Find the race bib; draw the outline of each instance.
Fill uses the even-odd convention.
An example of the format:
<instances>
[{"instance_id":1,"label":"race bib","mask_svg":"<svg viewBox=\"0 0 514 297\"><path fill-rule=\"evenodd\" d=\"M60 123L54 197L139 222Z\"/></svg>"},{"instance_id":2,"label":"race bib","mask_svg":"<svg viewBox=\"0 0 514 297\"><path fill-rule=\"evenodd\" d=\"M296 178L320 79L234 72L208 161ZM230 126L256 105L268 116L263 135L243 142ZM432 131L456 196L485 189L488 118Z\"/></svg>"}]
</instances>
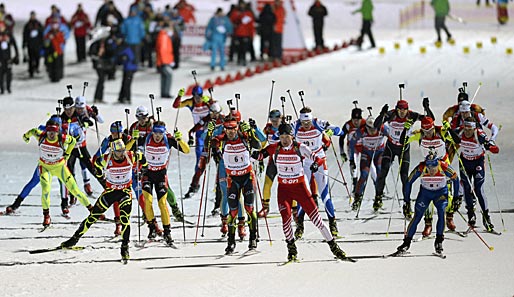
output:
<instances>
[{"instance_id":1,"label":"race bib","mask_svg":"<svg viewBox=\"0 0 514 297\"><path fill-rule=\"evenodd\" d=\"M242 19L242 23L245 24L246 24L250 23L252 19L250 19L252 18L248 16L244 16Z\"/></svg>"},{"instance_id":2,"label":"race bib","mask_svg":"<svg viewBox=\"0 0 514 297\"><path fill-rule=\"evenodd\" d=\"M77 21L75 24L75 28L78 28L83 26L85 24L81 21Z\"/></svg>"},{"instance_id":3,"label":"race bib","mask_svg":"<svg viewBox=\"0 0 514 297\"><path fill-rule=\"evenodd\" d=\"M30 33L30 37L33 38L37 37L39 34L38 30L31 30Z\"/></svg>"},{"instance_id":4,"label":"race bib","mask_svg":"<svg viewBox=\"0 0 514 297\"><path fill-rule=\"evenodd\" d=\"M220 25L216 27L217 32L221 34L225 34L226 33L226 29L225 26Z\"/></svg>"},{"instance_id":5,"label":"race bib","mask_svg":"<svg viewBox=\"0 0 514 297\"><path fill-rule=\"evenodd\" d=\"M1 49L4 50L8 49L8 42L4 41L2 41L0 45Z\"/></svg>"}]
</instances>

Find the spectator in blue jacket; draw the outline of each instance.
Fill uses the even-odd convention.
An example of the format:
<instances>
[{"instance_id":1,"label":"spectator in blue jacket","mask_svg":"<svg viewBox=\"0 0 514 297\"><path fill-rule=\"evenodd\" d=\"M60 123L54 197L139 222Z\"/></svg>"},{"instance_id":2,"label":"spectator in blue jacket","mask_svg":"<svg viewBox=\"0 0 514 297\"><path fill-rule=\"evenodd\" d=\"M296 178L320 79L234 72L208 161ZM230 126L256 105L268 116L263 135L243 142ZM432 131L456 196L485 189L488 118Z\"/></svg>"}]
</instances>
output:
<instances>
[{"instance_id":1,"label":"spectator in blue jacket","mask_svg":"<svg viewBox=\"0 0 514 297\"><path fill-rule=\"evenodd\" d=\"M138 69L136 57L130 45L125 42L124 38L120 36L117 40L118 47L116 53L116 59L119 64L123 65L123 78L118 100L120 104L126 103L130 104L131 100L131 82L132 84L134 74Z\"/></svg>"},{"instance_id":2,"label":"spectator in blue jacket","mask_svg":"<svg viewBox=\"0 0 514 297\"><path fill-rule=\"evenodd\" d=\"M214 16L210 19L205 33L208 45L210 43L211 53L211 63L210 61L211 70L214 70L216 65L216 53L219 52L220 58L219 66L223 72L225 65L225 44L227 37L233 33L233 26L230 20L223 12L222 8L218 8Z\"/></svg>"},{"instance_id":3,"label":"spectator in blue jacket","mask_svg":"<svg viewBox=\"0 0 514 297\"><path fill-rule=\"evenodd\" d=\"M144 26L144 22L142 18L138 14L138 9L134 7L130 9L130 13L128 17L124 20L121 26L121 32L124 38L124 42L131 48L134 54L137 58L136 61L139 61L141 54L141 50L142 42L146 34Z\"/></svg>"}]
</instances>

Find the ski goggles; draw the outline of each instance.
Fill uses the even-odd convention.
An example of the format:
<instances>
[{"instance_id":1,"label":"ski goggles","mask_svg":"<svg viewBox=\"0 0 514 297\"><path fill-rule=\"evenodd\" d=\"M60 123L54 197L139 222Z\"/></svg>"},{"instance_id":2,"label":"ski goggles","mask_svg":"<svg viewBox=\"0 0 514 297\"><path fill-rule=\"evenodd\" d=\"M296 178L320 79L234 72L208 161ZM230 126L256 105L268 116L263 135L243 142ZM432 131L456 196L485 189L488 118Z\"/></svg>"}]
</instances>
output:
<instances>
[{"instance_id":1,"label":"ski goggles","mask_svg":"<svg viewBox=\"0 0 514 297\"><path fill-rule=\"evenodd\" d=\"M464 127L467 128L472 128L472 129L476 128L476 123L474 122L468 121L464 121Z\"/></svg>"}]
</instances>

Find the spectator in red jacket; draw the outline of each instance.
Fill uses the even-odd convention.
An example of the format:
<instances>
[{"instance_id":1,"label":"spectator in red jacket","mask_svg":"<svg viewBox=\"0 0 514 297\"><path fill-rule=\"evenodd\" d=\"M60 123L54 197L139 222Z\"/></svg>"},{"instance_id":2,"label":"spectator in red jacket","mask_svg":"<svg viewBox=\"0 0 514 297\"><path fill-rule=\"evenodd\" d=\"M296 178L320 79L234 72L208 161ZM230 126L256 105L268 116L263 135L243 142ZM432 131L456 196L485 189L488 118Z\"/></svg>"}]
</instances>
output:
<instances>
[{"instance_id":1,"label":"spectator in red jacket","mask_svg":"<svg viewBox=\"0 0 514 297\"><path fill-rule=\"evenodd\" d=\"M52 23L55 18L57 18L59 19L61 24L69 25L66 19L61 15L60 10L56 5L52 5L51 8L51 13L49 17L45 20L45 27L46 27Z\"/></svg>"},{"instance_id":2,"label":"spectator in red jacket","mask_svg":"<svg viewBox=\"0 0 514 297\"><path fill-rule=\"evenodd\" d=\"M168 22L164 22L162 28L158 34L156 41L155 49L156 53L156 64L158 68L161 75L161 98L171 98L170 92L172 81L172 68L174 65L174 58L172 42L171 35L174 33Z\"/></svg>"},{"instance_id":3,"label":"spectator in red jacket","mask_svg":"<svg viewBox=\"0 0 514 297\"><path fill-rule=\"evenodd\" d=\"M185 23L188 24L195 24L196 20L194 15L195 9L192 5L186 2L186 0L179 0L179 2L173 7L177 9L178 9L179 13L182 17L183 18Z\"/></svg>"},{"instance_id":4,"label":"spectator in red jacket","mask_svg":"<svg viewBox=\"0 0 514 297\"><path fill-rule=\"evenodd\" d=\"M81 4L78 4L77 10L72 17L71 22L71 26L74 30L75 39L76 43L76 47L77 59L79 63L86 60L86 37L88 33L92 26L90 22L89 17L84 11Z\"/></svg>"},{"instance_id":5,"label":"spectator in red jacket","mask_svg":"<svg viewBox=\"0 0 514 297\"><path fill-rule=\"evenodd\" d=\"M249 43L254 33L255 28L254 27L255 22L253 13L249 10L247 4L243 1L239 1L238 8L232 11L230 18L231 21L234 26L234 33L233 38L235 38L235 46L237 50L238 54L238 65L246 66L246 53L248 50Z\"/></svg>"},{"instance_id":6,"label":"spectator in red jacket","mask_svg":"<svg viewBox=\"0 0 514 297\"><path fill-rule=\"evenodd\" d=\"M271 55L273 59L282 60L282 38L286 16L286 12L284 8L281 0L276 0L273 6L273 10L276 18L272 40L272 46Z\"/></svg>"}]
</instances>

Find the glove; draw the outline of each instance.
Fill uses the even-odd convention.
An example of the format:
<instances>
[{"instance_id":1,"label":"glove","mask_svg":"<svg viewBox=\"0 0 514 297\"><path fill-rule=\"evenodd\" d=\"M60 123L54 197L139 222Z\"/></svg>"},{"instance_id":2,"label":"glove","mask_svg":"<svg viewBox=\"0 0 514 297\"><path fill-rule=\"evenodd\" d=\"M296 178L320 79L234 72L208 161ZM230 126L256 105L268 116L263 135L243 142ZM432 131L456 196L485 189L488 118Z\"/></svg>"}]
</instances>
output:
<instances>
[{"instance_id":1,"label":"glove","mask_svg":"<svg viewBox=\"0 0 514 297\"><path fill-rule=\"evenodd\" d=\"M383 115L389 110L389 108L388 104L385 104L382 108L380 114Z\"/></svg>"},{"instance_id":2,"label":"glove","mask_svg":"<svg viewBox=\"0 0 514 297\"><path fill-rule=\"evenodd\" d=\"M310 167L311 172L314 173L318 171L319 166L315 161Z\"/></svg>"},{"instance_id":3,"label":"glove","mask_svg":"<svg viewBox=\"0 0 514 297\"><path fill-rule=\"evenodd\" d=\"M461 195L454 197L452 203L452 208L454 212L458 211L461 205L463 200L463 196Z\"/></svg>"},{"instance_id":4,"label":"glove","mask_svg":"<svg viewBox=\"0 0 514 297\"><path fill-rule=\"evenodd\" d=\"M95 124L90 120L92 119L86 119L83 124L84 128L89 128L87 127L92 126Z\"/></svg>"},{"instance_id":5,"label":"glove","mask_svg":"<svg viewBox=\"0 0 514 297\"><path fill-rule=\"evenodd\" d=\"M250 118L249 120L249 124L251 128L256 129L257 127L256 123L254 119Z\"/></svg>"},{"instance_id":6,"label":"glove","mask_svg":"<svg viewBox=\"0 0 514 297\"><path fill-rule=\"evenodd\" d=\"M448 121L443 121L442 124L443 124L443 128L446 130L450 130L451 129L451 125L450 124Z\"/></svg>"},{"instance_id":7,"label":"glove","mask_svg":"<svg viewBox=\"0 0 514 297\"><path fill-rule=\"evenodd\" d=\"M20 64L19 63L19 57L17 56L15 56L13 60L13 63L16 65Z\"/></svg>"},{"instance_id":8,"label":"glove","mask_svg":"<svg viewBox=\"0 0 514 297\"><path fill-rule=\"evenodd\" d=\"M203 96L202 97L202 101L205 103L207 103L211 100L209 96L205 95Z\"/></svg>"},{"instance_id":9,"label":"glove","mask_svg":"<svg viewBox=\"0 0 514 297\"><path fill-rule=\"evenodd\" d=\"M71 154L64 153L63 156L66 161L69 159L70 155Z\"/></svg>"},{"instance_id":10,"label":"glove","mask_svg":"<svg viewBox=\"0 0 514 297\"><path fill-rule=\"evenodd\" d=\"M185 92L185 90L186 89L182 88L178 91L178 96L180 97L184 96Z\"/></svg>"},{"instance_id":11,"label":"glove","mask_svg":"<svg viewBox=\"0 0 514 297\"><path fill-rule=\"evenodd\" d=\"M178 141L180 141L182 138L182 134L177 128L174 132L174 138Z\"/></svg>"},{"instance_id":12,"label":"glove","mask_svg":"<svg viewBox=\"0 0 514 297\"><path fill-rule=\"evenodd\" d=\"M256 160L258 160L260 155L260 152L258 151L254 151L253 153L252 151L251 158L252 158ZM262 162L261 160L260 162ZM260 164L259 165L260 167Z\"/></svg>"},{"instance_id":13,"label":"glove","mask_svg":"<svg viewBox=\"0 0 514 297\"><path fill-rule=\"evenodd\" d=\"M262 174L263 173L265 169L264 162L262 159L260 162L259 160L259 174Z\"/></svg>"},{"instance_id":14,"label":"glove","mask_svg":"<svg viewBox=\"0 0 514 297\"><path fill-rule=\"evenodd\" d=\"M215 150L212 155L216 163L220 163L219 162L222 158L222 154L220 150Z\"/></svg>"},{"instance_id":15,"label":"glove","mask_svg":"<svg viewBox=\"0 0 514 297\"><path fill-rule=\"evenodd\" d=\"M134 129L132 132L131 136L133 137L131 138L137 139L139 138L140 132L138 129Z\"/></svg>"},{"instance_id":16,"label":"glove","mask_svg":"<svg viewBox=\"0 0 514 297\"><path fill-rule=\"evenodd\" d=\"M95 119L97 115L98 117L99 112L97 106L93 105L92 107L91 105L91 108L94 114Z\"/></svg>"},{"instance_id":17,"label":"glove","mask_svg":"<svg viewBox=\"0 0 514 297\"><path fill-rule=\"evenodd\" d=\"M412 119L407 120L404 124L404 128L407 130L409 130L412 126L413 122Z\"/></svg>"},{"instance_id":18,"label":"glove","mask_svg":"<svg viewBox=\"0 0 514 297\"><path fill-rule=\"evenodd\" d=\"M30 142L30 137L26 132L22 137L25 142L28 143Z\"/></svg>"},{"instance_id":19,"label":"glove","mask_svg":"<svg viewBox=\"0 0 514 297\"><path fill-rule=\"evenodd\" d=\"M341 155L341 159L343 163L347 161L348 161L348 157L347 157L346 153L342 153Z\"/></svg>"},{"instance_id":20,"label":"glove","mask_svg":"<svg viewBox=\"0 0 514 297\"><path fill-rule=\"evenodd\" d=\"M193 138L191 137L189 137L188 142L188 144L190 147L194 145L194 143L195 143Z\"/></svg>"},{"instance_id":21,"label":"glove","mask_svg":"<svg viewBox=\"0 0 514 297\"><path fill-rule=\"evenodd\" d=\"M328 129L324 131L325 133L329 138L334 135L334 131L332 129Z\"/></svg>"},{"instance_id":22,"label":"glove","mask_svg":"<svg viewBox=\"0 0 514 297\"><path fill-rule=\"evenodd\" d=\"M499 147L495 145L491 145L488 150L492 153L495 154L499 153Z\"/></svg>"},{"instance_id":23,"label":"glove","mask_svg":"<svg viewBox=\"0 0 514 297\"><path fill-rule=\"evenodd\" d=\"M251 128L249 124L248 123L243 121L241 124L241 130L244 132L249 132Z\"/></svg>"},{"instance_id":24,"label":"glove","mask_svg":"<svg viewBox=\"0 0 514 297\"><path fill-rule=\"evenodd\" d=\"M215 123L214 121L210 121L207 126L208 133L211 134L212 134L213 130L214 132L215 127Z\"/></svg>"},{"instance_id":25,"label":"glove","mask_svg":"<svg viewBox=\"0 0 514 297\"><path fill-rule=\"evenodd\" d=\"M355 160L351 160L349 161L350 163L350 167L352 168L356 168Z\"/></svg>"},{"instance_id":26,"label":"glove","mask_svg":"<svg viewBox=\"0 0 514 297\"><path fill-rule=\"evenodd\" d=\"M422 99L424 100L423 101L422 106L425 108L423 109L428 109L429 107L429 98L427 97Z\"/></svg>"},{"instance_id":27,"label":"glove","mask_svg":"<svg viewBox=\"0 0 514 297\"><path fill-rule=\"evenodd\" d=\"M406 219L412 219L413 212L412 211L410 202L404 202L403 207L403 213Z\"/></svg>"}]
</instances>

